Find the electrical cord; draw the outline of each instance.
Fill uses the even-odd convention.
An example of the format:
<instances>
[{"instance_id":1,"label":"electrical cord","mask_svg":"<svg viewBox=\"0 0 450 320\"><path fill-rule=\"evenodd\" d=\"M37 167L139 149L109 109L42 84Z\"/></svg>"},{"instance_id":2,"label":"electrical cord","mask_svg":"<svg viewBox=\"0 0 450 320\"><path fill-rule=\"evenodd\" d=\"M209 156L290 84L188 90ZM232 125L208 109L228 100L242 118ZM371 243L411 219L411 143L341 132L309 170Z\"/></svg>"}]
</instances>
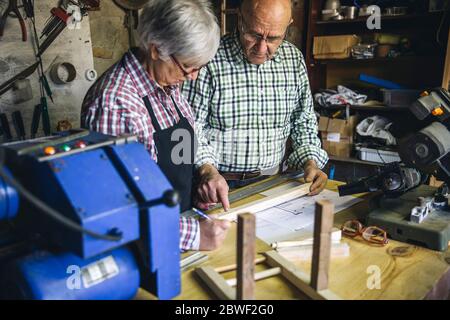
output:
<instances>
[{"instance_id":1,"label":"electrical cord","mask_svg":"<svg viewBox=\"0 0 450 320\"><path fill-rule=\"evenodd\" d=\"M16 191L37 208L41 210L41 212L47 215L68 228L78 232L83 233L98 239L112 241L120 241L122 238L122 236L105 235L97 233L93 231L84 228L78 224L69 219L57 211L50 207L41 200L35 196L21 185L16 179L8 175L4 169L2 165L0 165L0 177L4 179L7 184L16 189Z\"/></svg>"}]
</instances>

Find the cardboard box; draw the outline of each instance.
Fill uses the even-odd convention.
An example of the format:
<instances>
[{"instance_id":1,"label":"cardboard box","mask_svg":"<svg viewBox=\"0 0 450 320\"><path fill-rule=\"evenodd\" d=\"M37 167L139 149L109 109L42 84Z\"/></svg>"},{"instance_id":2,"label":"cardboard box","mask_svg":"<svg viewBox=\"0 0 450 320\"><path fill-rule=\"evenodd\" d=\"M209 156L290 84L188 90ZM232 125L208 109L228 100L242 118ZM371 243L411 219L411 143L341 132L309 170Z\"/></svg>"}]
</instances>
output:
<instances>
[{"instance_id":1,"label":"cardboard box","mask_svg":"<svg viewBox=\"0 0 450 320\"><path fill-rule=\"evenodd\" d=\"M345 59L350 57L351 53L351 48L359 43L360 43L360 38L355 35L340 35L336 36L318 36L314 37L313 51L313 55L315 59Z\"/></svg>"},{"instance_id":2,"label":"cardboard box","mask_svg":"<svg viewBox=\"0 0 450 320\"><path fill-rule=\"evenodd\" d=\"M354 132L357 122L357 116L353 115L354 116L350 116L348 120L338 119L334 119L326 117L320 117L319 122L319 130L321 133L322 141L322 145L329 155L333 156L344 157L350 157L352 152L353 144L353 138Z\"/></svg>"}]
</instances>

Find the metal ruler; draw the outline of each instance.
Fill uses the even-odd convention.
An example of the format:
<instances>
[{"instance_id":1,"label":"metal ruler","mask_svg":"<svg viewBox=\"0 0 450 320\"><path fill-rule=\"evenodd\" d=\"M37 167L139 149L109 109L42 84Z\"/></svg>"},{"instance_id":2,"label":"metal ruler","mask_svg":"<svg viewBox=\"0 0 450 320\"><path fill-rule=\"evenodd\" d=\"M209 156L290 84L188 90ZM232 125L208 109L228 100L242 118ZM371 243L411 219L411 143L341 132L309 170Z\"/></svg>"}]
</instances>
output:
<instances>
[{"instance_id":1,"label":"metal ruler","mask_svg":"<svg viewBox=\"0 0 450 320\"><path fill-rule=\"evenodd\" d=\"M277 177L266 181L266 180L246 186L233 191L229 195L229 202L232 203L262 192L275 186L287 181L303 177L304 173L303 170L286 174L277 176ZM197 215L191 210L187 210L181 214L186 217ZM220 203L215 206L209 209L212 210L217 209L223 207Z\"/></svg>"}]
</instances>

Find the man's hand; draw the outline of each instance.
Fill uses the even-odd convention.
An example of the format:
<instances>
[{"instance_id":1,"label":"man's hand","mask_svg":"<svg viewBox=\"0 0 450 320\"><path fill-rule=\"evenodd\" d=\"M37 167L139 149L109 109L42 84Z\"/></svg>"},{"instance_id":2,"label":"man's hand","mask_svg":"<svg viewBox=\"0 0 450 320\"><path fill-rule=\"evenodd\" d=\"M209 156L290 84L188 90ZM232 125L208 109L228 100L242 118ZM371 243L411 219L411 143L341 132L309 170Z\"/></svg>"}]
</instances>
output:
<instances>
[{"instance_id":1,"label":"man's hand","mask_svg":"<svg viewBox=\"0 0 450 320\"><path fill-rule=\"evenodd\" d=\"M228 220L223 220L213 219L211 220L204 220L200 221L200 243L199 250L203 251L207 251L214 250L220 247L224 241L226 237L229 228L231 224ZM210 217L214 217L214 215L210 215Z\"/></svg>"},{"instance_id":2,"label":"man's hand","mask_svg":"<svg viewBox=\"0 0 450 320\"><path fill-rule=\"evenodd\" d=\"M197 206L202 209L207 209L211 206L216 204L217 202L221 202L225 211L229 211L228 210L230 206L229 204L228 193L229 188L226 181L220 174L215 167L209 164L204 164L206 165L201 166L199 170L200 181L197 190L197 196L198 200L196 203Z\"/></svg>"},{"instance_id":3,"label":"man's hand","mask_svg":"<svg viewBox=\"0 0 450 320\"><path fill-rule=\"evenodd\" d=\"M309 196L313 196L318 194L325 188L328 178L328 177L324 172L320 170L314 160L310 160L305 163L304 169L304 178L306 182L312 182L310 189Z\"/></svg>"}]
</instances>

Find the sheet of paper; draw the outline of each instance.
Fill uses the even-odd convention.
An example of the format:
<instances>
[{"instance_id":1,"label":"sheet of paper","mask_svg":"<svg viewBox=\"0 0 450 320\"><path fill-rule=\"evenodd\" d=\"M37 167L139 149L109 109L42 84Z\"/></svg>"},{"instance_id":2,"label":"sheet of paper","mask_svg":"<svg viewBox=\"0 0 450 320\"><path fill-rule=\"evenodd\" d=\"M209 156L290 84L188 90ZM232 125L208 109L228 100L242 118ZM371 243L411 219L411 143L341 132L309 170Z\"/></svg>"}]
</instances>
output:
<instances>
[{"instance_id":1,"label":"sheet of paper","mask_svg":"<svg viewBox=\"0 0 450 320\"><path fill-rule=\"evenodd\" d=\"M343 210L363 200L350 196L339 197L338 193L330 190L324 190L319 195L311 197L305 197L297 198L273 207L264 210L259 212L255 213L257 230L256 233L259 238L268 243L280 241L296 240L300 240L312 237L314 225L315 202L319 200L329 200L335 204L335 213ZM286 186L281 186L273 190L262 193L266 196L279 191ZM291 185L290 188L296 185Z\"/></svg>"}]
</instances>

